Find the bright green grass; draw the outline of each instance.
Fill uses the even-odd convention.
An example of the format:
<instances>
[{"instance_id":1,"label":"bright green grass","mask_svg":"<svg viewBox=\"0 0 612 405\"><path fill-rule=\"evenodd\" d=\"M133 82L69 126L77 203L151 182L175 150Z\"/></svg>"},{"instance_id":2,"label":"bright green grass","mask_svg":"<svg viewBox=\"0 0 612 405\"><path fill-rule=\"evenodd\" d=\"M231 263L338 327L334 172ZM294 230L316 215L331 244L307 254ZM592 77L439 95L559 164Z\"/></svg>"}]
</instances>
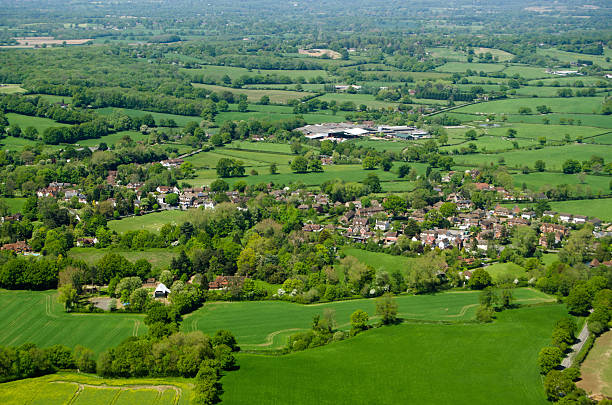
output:
<instances>
[{"instance_id":1,"label":"bright green grass","mask_svg":"<svg viewBox=\"0 0 612 405\"><path fill-rule=\"evenodd\" d=\"M506 166L513 167L523 167L525 164L533 169L535 161L540 159L546 161L546 170L556 170L561 171L563 163L570 158L582 161L590 159L594 154L605 158L611 156L612 152L612 146L588 144L568 144L561 146L551 146L540 149L511 151L498 154L478 154L458 156L454 157L455 162L474 165L486 164L492 162L497 163L499 158L504 157ZM558 174L562 177L564 175Z\"/></svg>"},{"instance_id":2,"label":"bright green grass","mask_svg":"<svg viewBox=\"0 0 612 405\"><path fill-rule=\"evenodd\" d=\"M444 58L455 61L466 62L467 60L467 53L460 50L456 50L445 47L434 47L432 48L427 48L427 52L434 58Z\"/></svg>"},{"instance_id":3,"label":"bright green grass","mask_svg":"<svg viewBox=\"0 0 612 405\"><path fill-rule=\"evenodd\" d=\"M372 148L379 151L392 151L398 153L402 151L407 147L414 145L414 142L409 141L397 140L377 140L365 139L361 139L357 141L356 140L356 144L361 146L368 147Z\"/></svg>"},{"instance_id":4,"label":"bright green grass","mask_svg":"<svg viewBox=\"0 0 612 405\"><path fill-rule=\"evenodd\" d=\"M607 61L606 62L606 57L611 57L612 53L609 49L605 49L604 55L593 55L562 51L554 48L542 49L540 48L536 50L538 54L546 55L557 59L563 62L576 62L579 60L589 60L602 67L605 69L608 69L612 68L612 63Z\"/></svg>"},{"instance_id":5,"label":"bright green grass","mask_svg":"<svg viewBox=\"0 0 612 405\"><path fill-rule=\"evenodd\" d=\"M297 117L292 113L286 113L266 111L248 111L244 113L235 111L221 112L215 118L215 122L219 124L229 120L238 121L243 120L247 121L250 119L265 120L269 121L288 120ZM307 124L314 124L332 122L341 122L345 121L345 112L340 111L334 116L332 112L324 111L317 111L319 112L304 114L302 116ZM253 104L249 106L250 110L254 105Z\"/></svg>"},{"instance_id":6,"label":"bright green grass","mask_svg":"<svg viewBox=\"0 0 612 405\"><path fill-rule=\"evenodd\" d=\"M514 279L526 276L526 270L522 267L514 263L508 262L510 263L496 263L486 267L486 270L491 276L495 282L499 281L501 279L506 279L511 276Z\"/></svg>"},{"instance_id":7,"label":"bright green grass","mask_svg":"<svg viewBox=\"0 0 612 405\"><path fill-rule=\"evenodd\" d=\"M563 87L545 87L527 86L516 89L516 95L525 96L550 97L556 97L559 91Z\"/></svg>"},{"instance_id":8,"label":"bright green grass","mask_svg":"<svg viewBox=\"0 0 612 405\"><path fill-rule=\"evenodd\" d=\"M612 132L610 132L605 134L594 137L587 140L584 141L586 142L590 142L598 144L601 144L612 145Z\"/></svg>"},{"instance_id":9,"label":"bright green grass","mask_svg":"<svg viewBox=\"0 0 612 405\"><path fill-rule=\"evenodd\" d=\"M22 138L8 137L0 139L0 144L3 150L20 150L26 147L35 147L38 142L31 140ZM55 148L55 146L46 146L50 148Z\"/></svg>"},{"instance_id":10,"label":"bright green grass","mask_svg":"<svg viewBox=\"0 0 612 405\"><path fill-rule=\"evenodd\" d=\"M274 163L281 164L286 164L293 159L296 155L286 154L268 153L256 151L241 150L221 148L215 149L215 153L228 157L238 159L245 161L250 161L257 162L263 165Z\"/></svg>"},{"instance_id":11,"label":"bright green grass","mask_svg":"<svg viewBox=\"0 0 612 405\"><path fill-rule=\"evenodd\" d=\"M71 104L72 102L72 97L70 96L62 96L43 94L28 94L28 97L39 97L44 100L51 103L58 103L62 102L67 104Z\"/></svg>"},{"instance_id":12,"label":"bright green grass","mask_svg":"<svg viewBox=\"0 0 612 405\"><path fill-rule=\"evenodd\" d=\"M125 136L129 136L132 140L136 142L141 141L145 141L148 139L148 135L142 134L141 132L133 131L121 131L100 138L80 140L78 143L83 146L96 146L103 142L109 146L117 143Z\"/></svg>"},{"instance_id":13,"label":"bright green grass","mask_svg":"<svg viewBox=\"0 0 612 405\"><path fill-rule=\"evenodd\" d=\"M475 48L473 52L477 55L488 53L491 53L493 57L497 57L500 62L508 61L512 59L514 55L508 52L499 49L491 48L485 48L481 47L479 48Z\"/></svg>"},{"instance_id":14,"label":"bright green grass","mask_svg":"<svg viewBox=\"0 0 612 405\"><path fill-rule=\"evenodd\" d=\"M232 156L230 156L226 153L217 153L217 151L221 149L216 149L215 151L207 152L201 152L186 158L185 160L191 162L196 169L201 168L215 168L219 160L223 158L235 158ZM260 161L256 161L242 158L239 160L241 160L246 167L259 166L263 165Z\"/></svg>"},{"instance_id":15,"label":"bright green grass","mask_svg":"<svg viewBox=\"0 0 612 405\"><path fill-rule=\"evenodd\" d=\"M13 113L7 113L6 116L8 120L11 125L18 124L22 130L28 127L33 127L38 130L39 134L43 133L46 128L53 127L68 126L67 124L63 124L47 118L34 117Z\"/></svg>"},{"instance_id":16,"label":"bright green grass","mask_svg":"<svg viewBox=\"0 0 612 405\"><path fill-rule=\"evenodd\" d=\"M371 299L354 300L308 305L302 305L279 301L245 302L209 302L193 313L185 316L181 328L185 332L201 330L205 333L213 333L219 329L229 329L236 337L239 345L245 349L258 350L279 348L284 345L288 336L296 331L309 328L313 317L328 308L333 309L340 329L350 329L350 315L359 308L369 313L371 320L375 320L375 300ZM403 295L396 298L399 308L400 317L405 319L447 321L469 321L474 319L478 302L479 291L469 291L467 292L451 292L432 295ZM538 291L521 288L514 291L518 303L549 302L552 298Z\"/></svg>"},{"instance_id":17,"label":"bright green grass","mask_svg":"<svg viewBox=\"0 0 612 405\"><path fill-rule=\"evenodd\" d=\"M23 93L27 91L27 90L22 88L19 84L0 84L0 94L8 94Z\"/></svg>"},{"instance_id":18,"label":"bright green grass","mask_svg":"<svg viewBox=\"0 0 612 405\"><path fill-rule=\"evenodd\" d=\"M607 80L599 77L580 76L578 77L567 77L555 76L554 78L544 79L531 80L527 83L532 86L536 86L537 83L541 81L544 86L553 86L553 83L557 82L561 87L566 86L573 86L575 82L580 81L586 86L591 86L601 81L605 81Z\"/></svg>"},{"instance_id":19,"label":"bright green grass","mask_svg":"<svg viewBox=\"0 0 612 405\"><path fill-rule=\"evenodd\" d=\"M544 68L534 67L522 65L512 65L502 70L508 76L512 76L518 74L522 77L526 79L531 79L544 78L551 77Z\"/></svg>"},{"instance_id":20,"label":"bright green grass","mask_svg":"<svg viewBox=\"0 0 612 405\"><path fill-rule=\"evenodd\" d=\"M238 356L239 370L228 374L222 379L224 393L222 399L225 404L337 404L341 403L360 404L491 404L492 398L499 405L532 404L547 404L537 366L537 356L540 349L549 344L551 331L555 321L568 313L561 304L504 311L498 315L498 320L490 324L439 325L427 324L405 324L382 328L363 333L351 339L322 347L278 357L270 357L244 354Z\"/></svg>"},{"instance_id":21,"label":"bright green grass","mask_svg":"<svg viewBox=\"0 0 612 405\"><path fill-rule=\"evenodd\" d=\"M612 221L612 199L608 198L609 199L599 199L579 200L563 201L549 202L552 210L561 213L568 213L578 215L582 215L599 218L604 221ZM519 204L519 207L530 207L534 204Z\"/></svg>"},{"instance_id":22,"label":"bright green grass","mask_svg":"<svg viewBox=\"0 0 612 405\"><path fill-rule=\"evenodd\" d=\"M402 256L396 256L383 253L373 252L368 251L356 248L346 248L342 251L348 256L352 256L356 258L361 262L372 267L378 271L386 271L390 273L398 271L405 275L413 269L415 264L415 260L416 259Z\"/></svg>"},{"instance_id":23,"label":"bright green grass","mask_svg":"<svg viewBox=\"0 0 612 405\"><path fill-rule=\"evenodd\" d=\"M167 210L165 211L157 212L139 216L135 216L118 220L109 221L108 225L109 229L121 233L128 231L139 230L143 229L157 233L164 224L169 223L179 224L185 221L189 218L191 210L184 211L182 210Z\"/></svg>"},{"instance_id":24,"label":"bright green grass","mask_svg":"<svg viewBox=\"0 0 612 405\"><path fill-rule=\"evenodd\" d=\"M597 127L607 129L612 129L612 120L610 116L595 114L583 114L561 113L555 114L548 114L544 116L538 114L530 115L508 115L508 122L535 123L544 123L544 119L548 119L550 124L560 124L571 128L574 126L586 126ZM571 119L574 123L574 125L569 125L567 121ZM475 115L472 119L477 119ZM464 117L465 120L468 117Z\"/></svg>"},{"instance_id":25,"label":"bright green grass","mask_svg":"<svg viewBox=\"0 0 612 405\"><path fill-rule=\"evenodd\" d=\"M150 248L140 251L128 251L104 248L105 249L99 249L88 247L74 247L69 252L69 256L73 258L85 261L89 265L94 265L104 256L109 253L116 253L124 257L130 261L134 262L140 259L145 259L150 262L153 268L167 268L176 254L172 249L164 248Z\"/></svg>"},{"instance_id":26,"label":"bright green grass","mask_svg":"<svg viewBox=\"0 0 612 405\"><path fill-rule=\"evenodd\" d=\"M152 115L158 125L160 120L161 119L174 119L178 126L183 126L190 122L194 121L199 123L201 120L201 118L196 116L187 116L154 112L152 112L141 110L129 109L110 107L106 107L95 110L96 112L102 115L109 115L115 111L125 114L131 117L138 117L143 116L148 114Z\"/></svg>"},{"instance_id":27,"label":"bright green grass","mask_svg":"<svg viewBox=\"0 0 612 405\"><path fill-rule=\"evenodd\" d=\"M129 336L146 334L147 329L142 320L142 315L124 314L69 314L65 313L61 304L57 302L57 295L55 291L36 292L30 291L12 291L0 290L0 317L4 322L5 326L0 333L0 345L14 346L29 342L45 347L57 344L63 344L70 347L80 344L90 348L98 353L108 348L116 345Z\"/></svg>"},{"instance_id":28,"label":"bright green grass","mask_svg":"<svg viewBox=\"0 0 612 405\"><path fill-rule=\"evenodd\" d=\"M148 404L165 405L188 404L191 394L192 384L190 379L167 377L162 379L158 378L109 379L91 375L63 372L40 377L21 380L0 384L0 403L8 405L36 404L45 405L62 405L70 403L101 405L122 404ZM79 384L83 384L83 391L77 392Z\"/></svg>"},{"instance_id":29,"label":"bright green grass","mask_svg":"<svg viewBox=\"0 0 612 405\"><path fill-rule=\"evenodd\" d=\"M443 65L436 68L435 70L439 72L446 72L451 73L460 72L464 72L468 69L479 72L481 71L488 72L497 72L502 70L506 67L502 64L494 63L479 63L457 62L448 62Z\"/></svg>"},{"instance_id":30,"label":"bright green grass","mask_svg":"<svg viewBox=\"0 0 612 405\"><path fill-rule=\"evenodd\" d=\"M590 189L592 194L596 194L600 193L605 194L609 193L609 184L610 178L603 176L585 176L585 184L581 183L580 178L576 175L562 175L558 173L532 173L527 175L517 174L513 176L515 186L520 188L524 182L529 189L538 191L548 189L563 184L571 185L575 187L579 187L582 191L579 195L587 196L587 189Z\"/></svg>"},{"instance_id":31,"label":"bright green grass","mask_svg":"<svg viewBox=\"0 0 612 405\"><path fill-rule=\"evenodd\" d=\"M243 88L248 89L253 89L266 90L270 89L277 90L298 91L296 84L253 84L243 86ZM325 84L313 84L305 83L299 85L303 90L311 92L323 92L324 90Z\"/></svg>"},{"instance_id":32,"label":"bright green grass","mask_svg":"<svg viewBox=\"0 0 612 405\"><path fill-rule=\"evenodd\" d=\"M247 76L255 76L259 75L264 76L268 75L283 76L287 76L293 79L303 77L308 80L320 76L327 79L329 76L327 71L323 70L281 70L249 69L237 67L225 66L207 65L199 69L181 69L181 71L191 74L201 75L218 80L222 80L223 76L227 75L232 79L236 79L246 75ZM290 83L286 86L292 86Z\"/></svg>"},{"instance_id":33,"label":"bright green grass","mask_svg":"<svg viewBox=\"0 0 612 405\"><path fill-rule=\"evenodd\" d=\"M506 99L480 103L458 108L455 112L472 113L479 113L518 114L519 107L530 107L535 114L537 105L545 105L551 108L553 112L591 114L600 110L603 98L601 97L574 97L570 98L534 98Z\"/></svg>"},{"instance_id":34,"label":"bright green grass","mask_svg":"<svg viewBox=\"0 0 612 405\"><path fill-rule=\"evenodd\" d=\"M526 138L536 141L543 136L550 140L563 140L567 134L571 139L575 139L580 136L587 138L603 133L608 131L598 128L583 126L553 125L536 124L510 123L499 127L486 128L486 132L490 134L505 137L509 128L514 128L517 132L517 141Z\"/></svg>"},{"instance_id":35,"label":"bright green grass","mask_svg":"<svg viewBox=\"0 0 612 405\"><path fill-rule=\"evenodd\" d=\"M236 95L243 94L247 95L248 101L252 102L256 102L260 100L262 96L267 95L272 103L285 103L290 100L297 99L314 94L313 93L281 90L265 90L243 89L236 89L228 87L195 83L193 83L193 87L204 88L216 92L228 91Z\"/></svg>"},{"instance_id":36,"label":"bright green grass","mask_svg":"<svg viewBox=\"0 0 612 405\"><path fill-rule=\"evenodd\" d=\"M25 204L27 199L25 198L0 198L0 201L5 204L6 204L10 213L16 213L21 212Z\"/></svg>"},{"instance_id":37,"label":"bright green grass","mask_svg":"<svg viewBox=\"0 0 612 405\"><path fill-rule=\"evenodd\" d=\"M261 142L239 141L233 141L229 146L233 148L241 149L246 150L251 150L265 152L281 153L286 154L292 154L290 144L284 143Z\"/></svg>"}]
</instances>

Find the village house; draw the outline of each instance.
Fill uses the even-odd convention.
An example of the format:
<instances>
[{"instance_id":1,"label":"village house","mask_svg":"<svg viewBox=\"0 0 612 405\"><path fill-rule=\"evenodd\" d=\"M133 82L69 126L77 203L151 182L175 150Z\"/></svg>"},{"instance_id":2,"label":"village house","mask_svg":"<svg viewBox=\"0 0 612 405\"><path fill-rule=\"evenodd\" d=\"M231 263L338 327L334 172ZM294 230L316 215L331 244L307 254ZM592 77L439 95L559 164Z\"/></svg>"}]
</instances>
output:
<instances>
[{"instance_id":1,"label":"village house","mask_svg":"<svg viewBox=\"0 0 612 405\"><path fill-rule=\"evenodd\" d=\"M0 250L5 251L11 251L17 254L27 254L31 252L32 252L32 248L28 245L26 241L16 241L18 242L4 244L0 249Z\"/></svg>"},{"instance_id":2,"label":"village house","mask_svg":"<svg viewBox=\"0 0 612 405\"><path fill-rule=\"evenodd\" d=\"M185 160L178 158L174 159L169 159L161 161L161 165L167 168L170 168L179 167L184 161Z\"/></svg>"},{"instance_id":3,"label":"village house","mask_svg":"<svg viewBox=\"0 0 612 405\"><path fill-rule=\"evenodd\" d=\"M245 276L227 276L219 275L212 281L208 283L209 290L226 290L231 287L242 288L243 285L246 278Z\"/></svg>"}]
</instances>

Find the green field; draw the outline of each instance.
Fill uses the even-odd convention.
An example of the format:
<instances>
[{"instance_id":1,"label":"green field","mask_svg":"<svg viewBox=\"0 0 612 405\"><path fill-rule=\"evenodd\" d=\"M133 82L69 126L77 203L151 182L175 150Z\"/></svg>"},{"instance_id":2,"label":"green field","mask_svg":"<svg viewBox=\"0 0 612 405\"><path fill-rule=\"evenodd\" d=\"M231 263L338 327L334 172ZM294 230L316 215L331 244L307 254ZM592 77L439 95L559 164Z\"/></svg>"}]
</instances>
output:
<instances>
[{"instance_id":1,"label":"green field","mask_svg":"<svg viewBox=\"0 0 612 405\"><path fill-rule=\"evenodd\" d=\"M396 256L383 253L373 252L368 251L356 248L346 248L342 251L348 256L352 256L356 258L361 262L372 267L378 271L386 271L390 273L395 271L399 271L404 275L413 269L415 259L402 256Z\"/></svg>"},{"instance_id":2,"label":"green field","mask_svg":"<svg viewBox=\"0 0 612 405\"><path fill-rule=\"evenodd\" d=\"M46 129L50 127L68 126L67 124L63 124L47 118L43 118L23 115L14 113L7 113L6 116L9 122L9 124L14 125L14 124L19 125L22 130L28 127L33 127L37 129L40 135Z\"/></svg>"},{"instance_id":3,"label":"green field","mask_svg":"<svg viewBox=\"0 0 612 405\"><path fill-rule=\"evenodd\" d=\"M141 110L130 109L110 107L106 107L95 110L99 115L109 115L115 112L119 112L123 114L127 115L131 117L138 117L143 116L148 114L152 115L158 125L160 120L161 119L173 119L179 126L183 126L190 122L194 121L199 123L203 118L196 116L188 116L171 114L163 113L152 112Z\"/></svg>"},{"instance_id":4,"label":"green field","mask_svg":"<svg viewBox=\"0 0 612 405\"><path fill-rule=\"evenodd\" d=\"M85 261L89 265L94 265L105 255L109 253L116 253L124 257L130 261L134 262L140 259L145 259L149 261L154 269L163 269L169 267L172 260L177 254L172 249L166 248L150 248L140 251L128 251L113 249L103 249L80 247L74 247L69 252L69 256L73 258Z\"/></svg>"},{"instance_id":5,"label":"green field","mask_svg":"<svg viewBox=\"0 0 612 405\"><path fill-rule=\"evenodd\" d=\"M182 328L186 332L200 330L207 334L223 328L231 330L235 335L239 344L243 349L256 350L280 348L285 344L287 337L296 331L306 329L310 327L313 316L320 314L327 308L333 309L340 329L350 329L350 314L359 308L369 313L371 319L375 322L375 299L360 299L321 304L303 305L277 301L247 302L210 302L191 314L185 316ZM469 321L474 320L478 301L479 291L461 291L426 295L404 295L396 297L399 307L399 316L405 319L454 322ZM540 302L549 302L552 297L534 290L522 288L515 290L516 302L530 304Z\"/></svg>"},{"instance_id":6,"label":"green field","mask_svg":"<svg viewBox=\"0 0 612 405\"><path fill-rule=\"evenodd\" d=\"M25 204L27 199L25 198L0 198L0 201L5 204L6 204L10 213L16 213L21 212L22 209Z\"/></svg>"},{"instance_id":7,"label":"green field","mask_svg":"<svg viewBox=\"0 0 612 405\"><path fill-rule=\"evenodd\" d=\"M172 223L179 224L189 219L190 211L176 210L167 210L165 211L157 212L139 216L135 216L118 220L110 221L108 224L109 229L121 233L128 231L139 230L143 229L148 231L157 232L165 223Z\"/></svg>"},{"instance_id":8,"label":"green field","mask_svg":"<svg viewBox=\"0 0 612 405\"><path fill-rule=\"evenodd\" d=\"M80 140L78 143L83 146L96 146L103 142L110 146L118 142L125 136L129 136L132 140L136 142L141 141L145 141L148 139L148 135L135 131L121 131L99 138Z\"/></svg>"},{"instance_id":9,"label":"green field","mask_svg":"<svg viewBox=\"0 0 612 405\"><path fill-rule=\"evenodd\" d=\"M327 93L317 98L318 100L330 102L331 101L335 101L339 104L346 102L353 102L357 108L363 104L370 108L374 108L374 109L391 107L395 108L397 105L397 103L376 100L374 96L369 94L361 94L339 93Z\"/></svg>"},{"instance_id":10,"label":"green field","mask_svg":"<svg viewBox=\"0 0 612 405\"><path fill-rule=\"evenodd\" d=\"M142 315L130 314L71 314L65 313L62 305L57 302L56 291L37 292L31 291L12 291L0 290L0 318L4 321L6 326L0 333L0 345L15 346L25 343L31 342L43 347L55 344L62 344L71 347L79 344L90 348L98 353L110 347L115 346L127 337L146 334L147 329L142 320Z\"/></svg>"},{"instance_id":11,"label":"green field","mask_svg":"<svg viewBox=\"0 0 612 405\"><path fill-rule=\"evenodd\" d=\"M84 374L62 372L41 377L21 380L0 384L0 403L8 405L21 405L25 404L50 405L77 404L90 405L133 404L184 405L189 404L192 386L189 380L181 378L153 378L113 379Z\"/></svg>"},{"instance_id":12,"label":"green field","mask_svg":"<svg viewBox=\"0 0 612 405\"><path fill-rule=\"evenodd\" d=\"M605 59L612 56L612 50L604 48L604 55L593 55L570 52L562 51L554 48L540 49L536 50L538 54L546 55L557 59L562 62L576 62L579 60L589 60L602 67L605 69L612 69L612 63Z\"/></svg>"},{"instance_id":13,"label":"green field","mask_svg":"<svg viewBox=\"0 0 612 405\"><path fill-rule=\"evenodd\" d=\"M488 114L492 113L503 114L518 114L519 107L530 107L535 114L536 112L536 106L543 105L550 107L553 112L558 113L587 114L597 113L601 108L603 97L573 97L571 98L534 98L506 99L480 103L467 106L456 109L455 112L478 114Z\"/></svg>"},{"instance_id":14,"label":"green field","mask_svg":"<svg viewBox=\"0 0 612 405\"><path fill-rule=\"evenodd\" d=\"M556 170L561 171L563 163L570 158L581 161L588 160L594 155L600 156L605 158L611 156L612 150L612 146L588 144L569 144L561 146L550 146L539 149L510 151L499 154L476 154L453 157L457 163L475 165L475 166L492 162L497 163L500 157L503 157L507 166L512 167L522 167L526 165L533 168L534 162L540 159L546 161L546 170ZM563 177L567 176L559 175Z\"/></svg>"},{"instance_id":15,"label":"green field","mask_svg":"<svg viewBox=\"0 0 612 405\"><path fill-rule=\"evenodd\" d=\"M19 84L0 84L0 94L8 94L23 93L27 91L27 90L22 88Z\"/></svg>"},{"instance_id":16,"label":"green field","mask_svg":"<svg viewBox=\"0 0 612 405\"><path fill-rule=\"evenodd\" d=\"M443 65L436 68L436 71L452 73L457 72L464 72L468 69L479 72L481 71L488 72L497 72L502 70L506 67L502 64L492 63L479 63L457 62L448 62Z\"/></svg>"},{"instance_id":17,"label":"green field","mask_svg":"<svg viewBox=\"0 0 612 405\"><path fill-rule=\"evenodd\" d=\"M506 280L511 277L513 279L521 278L526 276L526 270L522 267L511 262L506 263L496 263L486 267L486 271L490 274L494 282L502 280Z\"/></svg>"},{"instance_id":18,"label":"green field","mask_svg":"<svg viewBox=\"0 0 612 405\"><path fill-rule=\"evenodd\" d=\"M253 102L258 102L262 96L267 95L272 103L281 103L283 104L290 100L297 99L311 95L314 93L279 90L265 90L243 89L236 89L228 87L195 83L192 83L194 87L204 88L218 93L224 91L228 91L236 95L243 94L247 95L248 101Z\"/></svg>"},{"instance_id":19,"label":"green field","mask_svg":"<svg viewBox=\"0 0 612 405\"><path fill-rule=\"evenodd\" d=\"M296 79L302 77L308 80L320 76L324 78L324 79L329 78L328 72L324 70L276 70L254 69L250 69L238 67L226 66L207 65L199 69L181 69L182 72L194 75L199 75L220 81L225 75L229 76L232 80L237 79L243 76L265 76L269 75L282 76L287 76L293 79ZM287 84L287 86L291 86L291 84Z\"/></svg>"},{"instance_id":20,"label":"green field","mask_svg":"<svg viewBox=\"0 0 612 405\"><path fill-rule=\"evenodd\" d=\"M580 178L576 175L563 175L556 173L539 173L537 172L526 175L522 174L517 174L513 176L515 186L520 188L524 182L531 190L539 191L548 189L563 184L571 185L575 188L579 188L583 191L579 195L589 196L587 192L589 189L592 194L608 194L610 191L609 184L610 178L605 176L599 176L587 175L584 179L584 183L582 183Z\"/></svg>"},{"instance_id":21,"label":"green field","mask_svg":"<svg viewBox=\"0 0 612 405\"><path fill-rule=\"evenodd\" d=\"M348 340L280 357L269 357L245 354L238 357L240 369L225 376L222 381L224 391L223 402L229 404L275 403L308 404L336 404L340 403L363 404L379 403L384 404L406 403L415 404L490 404L493 397L496 404L506 405L525 404L547 404L537 366L537 355L542 346L549 344L551 331L555 321L566 314L565 308L559 304L505 311L498 315L498 320L491 324L467 324L447 325L425 324L405 324L377 329Z\"/></svg>"},{"instance_id":22,"label":"green field","mask_svg":"<svg viewBox=\"0 0 612 405\"><path fill-rule=\"evenodd\" d=\"M612 199L609 198L605 199L574 200L568 201L559 201L549 202L552 210L561 213L568 213L578 215L584 215L598 218L604 221L612 221ZM532 206L532 204L519 204L519 208ZM514 206L513 204L508 206Z\"/></svg>"},{"instance_id":23,"label":"green field","mask_svg":"<svg viewBox=\"0 0 612 405\"><path fill-rule=\"evenodd\" d=\"M612 332L608 331L597 338L594 345L590 351L587 357L580 367L582 375L582 380L577 383L580 388L584 389L589 393L605 395L609 397L612 396L612 363L609 358L612 354Z\"/></svg>"}]
</instances>

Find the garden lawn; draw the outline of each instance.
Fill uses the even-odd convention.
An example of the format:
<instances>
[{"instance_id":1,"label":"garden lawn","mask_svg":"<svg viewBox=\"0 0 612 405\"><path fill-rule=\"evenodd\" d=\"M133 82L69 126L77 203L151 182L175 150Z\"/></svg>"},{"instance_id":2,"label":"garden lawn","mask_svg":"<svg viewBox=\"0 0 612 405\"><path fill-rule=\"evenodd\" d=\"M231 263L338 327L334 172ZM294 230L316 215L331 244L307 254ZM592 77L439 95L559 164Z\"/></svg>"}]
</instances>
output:
<instances>
[{"instance_id":1,"label":"garden lawn","mask_svg":"<svg viewBox=\"0 0 612 405\"><path fill-rule=\"evenodd\" d=\"M25 204L27 199L25 198L0 198L0 203L6 204L10 213L12 214L16 213L21 212Z\"/></svg>"},{"instance_id":2,"label":"garden lawn","mask_svg":"<svg viewBox=\"0 0 612 405\"><path fill-rule=\"evenodd\" d=\"M239 370L222 377L224 404L399 404L449 404L490 405L492 398L499 405L529 404L534 405L547 404L537 364L537 356L540 349L549 344L551 331L556 320L567 314L561 304L504 311L498 315L498 320L490 324L437 325L433 324L404 324L382 328L363 333L351 339L322 347L278 357L259 356L246 354L238 356Z\"/></svg>"},{"instance_id":3,"label":"garden lawn","mask_svg":"<svg viewBox=\"0 0 612 405\"><path fill-rule=\"evenodd\" d=\"M146 334L147 329L143 322L143 316L135 314L66 314L62 306L57 300L57 295L56 291L37 292L33 291L14 291L0 290L0 317L3 321L5 326L0 333L0 345L15 346L27 343L34 343L41 347L46 347L56 344L63 344L69 347L73 347L79 344L90 348L97 353L116 345L129 336L137 336Z\"/></svg>"},{"instance_id":4,"label":"garden lawn","mask_svg":"<svg viewBox=\"0 0 612 405\"><path fill-rule=\"evenodd\" d=\"M181 328L185 332L199 330L213 335L218 329L228 329L235 335L239 345L245 350L262 350L277 349L284 346L289 335L310 328L313 317L328 308L335 310L335 318L340 329L350 330L350 316L356 309L361 309L369 313L371 321L376 321L374 299L358 299L353 300L307 305L278 301L242 302L206 302L204 306L193 313L185 316ZM478 302L479 291L460 291L426 295L403 295L396 297L400 317L406 319L430 321L457 322L474 320ZM514 290L514 295L518 303L533 303L555 301L552 297L531 289L521 288Z\"/></svg>"}]
</instances>

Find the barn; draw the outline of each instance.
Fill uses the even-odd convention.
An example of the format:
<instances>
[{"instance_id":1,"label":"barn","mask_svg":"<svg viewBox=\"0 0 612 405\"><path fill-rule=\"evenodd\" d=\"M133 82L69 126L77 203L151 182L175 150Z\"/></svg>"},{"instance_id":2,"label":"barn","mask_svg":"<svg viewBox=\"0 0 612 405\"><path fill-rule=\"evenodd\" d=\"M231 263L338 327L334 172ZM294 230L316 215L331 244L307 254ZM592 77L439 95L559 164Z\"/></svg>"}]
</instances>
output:
<instances>
[{"instance_id":1,"label":"barn","mask_svg":"<svg viewBox=\"0 0 612 405\"><path fill-rule=\"evenodd\" d=\"M154 297L157 298L166 298L171 291L162 283L160 283L157 287L154 292Z\"/></svg>"}]
</instances>

